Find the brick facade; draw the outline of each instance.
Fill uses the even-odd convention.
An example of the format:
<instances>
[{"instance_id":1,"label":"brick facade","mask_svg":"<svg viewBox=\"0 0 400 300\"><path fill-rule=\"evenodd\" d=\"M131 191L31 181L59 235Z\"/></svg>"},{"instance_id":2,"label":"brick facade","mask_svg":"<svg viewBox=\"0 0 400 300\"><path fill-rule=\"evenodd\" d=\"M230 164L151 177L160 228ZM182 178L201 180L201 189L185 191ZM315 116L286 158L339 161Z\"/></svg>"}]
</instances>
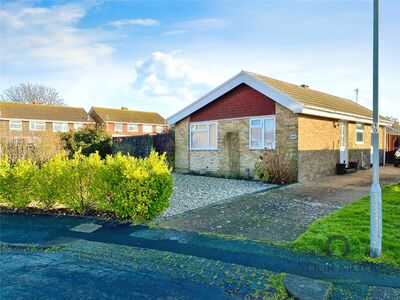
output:
<instances>
[{"instance_id":1,"label":"brick facade","mask_svg":"<svg viewBox=\"0 0 400 300\"><path fill-rule=\"evenodd\" d=\"M137 125L137 131L128 131L128 123L122 123L122 131L115 131L115 122L107 122L106 125L106 129L109 134L114 135L124 135L131 136L135 135L152 134L156 134L157 132L157 125L151 124L153 125L147 124L153 127L151 132L144 132L143 129L144 124L131 123ZM159 125L163 127L162 132L167 132L168 130L168 126L164 125Z\"/></svg>"},{"instance_id":2,"label":"brick facade","mask_svg":"<svg viewBox=\"0 0 400 300\"><path fill-rule=\"evenodd\" d=\"M232 104L236 101L241 103L247 93L253 94L253 89L249 90L239 86L235 93L228 93L216 100L211 104L175 124L176 153L176 171L181 172L213 173L220 175L225 175L231 173L237 173L243 176L247 175L247 170L253 177L255 163L263 151L274 151L272 150L255 150L249 149L249 118L261 116L264 111L260 109L252 114L236 118L226 118L237 114L236 106ZM336 174L336 164L339 163L340 153L339 141L340 133L339 120L325 118L311 115L295 114L276 102L274 106L276 121L276 147L290 147L294 156L297 157L297 177L299 182L311 180L324 176ZM212 120L217 122L218 130L218 150L189 150L190 122ZM347 141L349 161L359 161L363 152L366 164L370 163L371 126L364 123L364 143L360 145L356 143L356 122L348 122L348 136ZM222 113L218 103L221 98L224 102L226 112ZM267 107L271 110L270 99L264 99ZM384 142L382 137L379 144L382 150ZM383 127L380 127L380 135L383 136ZM212 113L213 106L217 110ZM242 110L243 115L248 113Z\"/></svg>"},{"instance_id":3,"label":"brick facade","mask_svg":"<svg viewBox=\"0 0 400 300\"><path fill-rule=\"evenodd\" d=\"M340 159L340 150L339 139L340 135L339 120L330 119L306 115L299 115L298 120L299 139L298 156L298 175L299 181L305 181L315 179L322 176L333 175L336 171L336 165ZM371 126L364 123L364 143L360 145L356 143L356 122L347 122L348 130L347 140L348 154L348 162L361 160L361 151L365 156L365 163L369 166L371 149L370 147L371 141ZM380 149L383 149L383 138L380 141ZM381 138L383 135L383 127L380 127Z\"/></svg>"},{"instance_id":4,"label":"brick facade","mask_svg":"<svg viewBox=\"0 0 400 300\"><path fill-rule=\"evenodd\" d=\"M29 121L22 121L22 130L10 130L9 127L9 120L0 120L0 137L3 138L36 138L44 136L55 135L59 134L59 132L54 132L53 129L53 123L51 122L46 122L46 130L44 131L33 131L29 129ZM68 123L69 129L70 130L74 130L74 123Z\"/></svg>"},{"instance_id":5,"label":"brick facade","mask_svg":"<svg viewBox=\"0 0 400 300\"><path fill-rule=\"evenodd\" d=\"M218 132L218 150L189 150L189 125L192 117L187 117L176 124L175 129L176 147L175 158L177 171L186 172L192 171L200 173L212 173L222 175L230 173L238 173L244 177L249 170L250 176L254 176L254 165L264 150L255 150L249 149L249 121L252 116L242 118L217 120ZM295 156L297 152L297 140L290 137L294 134L297 134L297 116L287 109L276 103L276 147L284 146L292 149ZM233 144L228 140L233 137L234 139Z\"/></svg>"}]
</instances>

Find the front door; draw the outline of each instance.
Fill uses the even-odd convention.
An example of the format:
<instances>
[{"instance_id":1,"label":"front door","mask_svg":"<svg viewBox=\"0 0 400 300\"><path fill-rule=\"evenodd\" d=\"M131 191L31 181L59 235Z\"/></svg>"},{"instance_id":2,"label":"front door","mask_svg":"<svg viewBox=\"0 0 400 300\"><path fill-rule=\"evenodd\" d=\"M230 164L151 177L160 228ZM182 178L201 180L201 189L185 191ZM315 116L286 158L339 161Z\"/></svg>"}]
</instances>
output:
<instances>
[{"instance_id":1,"label":"front door","mask_svg":"<svg viewBox=\"0 0 400 300\"><path fill-rule=\"evenodd\" d=\"M345 121L341 121L340 124L340 163L345 163L347 166L348 162L348 123Z\"/></svg>"}]
</instances>

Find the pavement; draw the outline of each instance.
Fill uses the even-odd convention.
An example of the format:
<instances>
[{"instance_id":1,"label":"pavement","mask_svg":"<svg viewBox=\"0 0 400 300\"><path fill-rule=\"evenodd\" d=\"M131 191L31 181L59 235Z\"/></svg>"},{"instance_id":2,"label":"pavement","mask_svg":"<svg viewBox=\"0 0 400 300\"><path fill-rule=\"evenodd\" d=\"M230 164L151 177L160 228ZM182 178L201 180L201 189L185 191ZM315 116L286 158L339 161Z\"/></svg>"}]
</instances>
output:
<instances>
[{"instance_id":1,"label":"pavement","mask_svg":"<svg viewBox=\"0 0 400 300\"><path fill-rule=\"evenodd\" d=\"M157 220L152 224L165 228L169 228L184 231L189 231L236 236L257 240L276 242L289 242L294 240L300 235L307 230L308 226L316 220L352 202L369 193L372 175L371 170L361 170L354 174L329 176L311 182L294 184L272 189L261 193L238 196L227 202L193 210L182 214ZM380 181L382 185L400 182L400 169L390 165L380 168Z\"/></svg>"},{"instance_id":2,"label":"pavement","mask_svg":"<svg viewBox=\"0 0 400 300\"><path fill-rule=\"evenodd\" d=\"M386 266L367 263L355 263L338 259L297 252L270 244L246 240L229 240L187 232L133 225L128 223L100 221L94 218L16 214L1 214L1 252L1 279L0 283L1 299L24 299L28 298L43 299L125 299L129 298L154 299L267 299L276 296L274 280L278 273L286 273L285 286L289 293L299 299L398 299L400 295L400 270Z\"/></svg>"}]
</instances>

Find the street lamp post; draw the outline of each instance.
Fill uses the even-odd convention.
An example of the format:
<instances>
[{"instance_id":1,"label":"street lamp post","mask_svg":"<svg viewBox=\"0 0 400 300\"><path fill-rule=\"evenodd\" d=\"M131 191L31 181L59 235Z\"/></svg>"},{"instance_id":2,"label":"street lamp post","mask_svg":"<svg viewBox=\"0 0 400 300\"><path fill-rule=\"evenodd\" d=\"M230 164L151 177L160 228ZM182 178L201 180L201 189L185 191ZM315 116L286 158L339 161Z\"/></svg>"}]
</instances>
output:
<instances>
[{"instance_id":1,"label":"street lamp post","mask_svg":"<svg viewBox=\"0 0 400 300\"><path fill-rule=\"evenodd\" d=\"M373 5L374 16L373 21L373 123L372 127L373 165L373 182L370 191L370 257L380 257L382 250L382 197L381 188L379 182L379 125L378 102L378 95L379 97L378 88L379 54L379 0L374 0Z\"/></svg>"}]
</instances>

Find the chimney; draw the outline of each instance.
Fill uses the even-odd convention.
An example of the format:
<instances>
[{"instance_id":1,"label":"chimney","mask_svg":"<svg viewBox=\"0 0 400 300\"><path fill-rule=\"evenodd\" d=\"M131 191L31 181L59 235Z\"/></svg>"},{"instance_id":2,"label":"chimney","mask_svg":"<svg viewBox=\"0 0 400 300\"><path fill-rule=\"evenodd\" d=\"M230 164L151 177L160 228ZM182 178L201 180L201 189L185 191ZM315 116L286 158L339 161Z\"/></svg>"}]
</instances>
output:
<instances>
[{"instance_id":1,"label":"chimney","mask_svg":"<svg viewBox=\"0 0 400 300\"><path fill-rule=\"evenodd\" d=\"M126 107L121 107L121 110L128 110L128 108Z\"/></svg>"},{"instance_id":2,"label":"chimney","mask_svg":"<svg viewBox=\"0 0 400 300\"><path fill-rule=\"evenodd\" d=\"M303 88L309 88L309 86L305 84L304 84L299 85Z\"/></svg>"}]
</instances>

